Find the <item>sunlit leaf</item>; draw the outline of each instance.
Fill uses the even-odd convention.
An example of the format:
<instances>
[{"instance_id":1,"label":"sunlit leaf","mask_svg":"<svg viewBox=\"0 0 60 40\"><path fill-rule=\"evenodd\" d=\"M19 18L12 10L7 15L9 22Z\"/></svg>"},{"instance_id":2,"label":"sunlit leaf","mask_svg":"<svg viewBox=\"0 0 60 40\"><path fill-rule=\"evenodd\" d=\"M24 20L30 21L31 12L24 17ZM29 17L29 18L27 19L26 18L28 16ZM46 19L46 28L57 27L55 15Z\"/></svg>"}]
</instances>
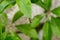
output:
<instances>
[{"instance_id":1,"label":"sunlit leaf","mask_svg":"<svg viewBox=\"0 0 60 40\"><path fill-rule=\"evenodd\" d=\"M31 5L31 1L29 0L16 0L17 3L19 8L20 8L20 10L26 17L31 18L31 12L32 14Z\"/></svg>"}]
</instances>

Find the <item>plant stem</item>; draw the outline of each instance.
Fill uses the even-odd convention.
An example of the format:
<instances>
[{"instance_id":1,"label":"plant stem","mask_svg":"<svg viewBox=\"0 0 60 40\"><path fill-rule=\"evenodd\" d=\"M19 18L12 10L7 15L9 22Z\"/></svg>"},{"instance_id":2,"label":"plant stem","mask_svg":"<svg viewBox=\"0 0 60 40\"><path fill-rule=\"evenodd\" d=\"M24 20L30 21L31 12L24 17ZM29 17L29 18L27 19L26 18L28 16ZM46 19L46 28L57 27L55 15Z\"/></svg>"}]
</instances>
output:
<instances>
[{"instance_id":1,"label":"plant stem","mask_svg":"<svg viewBox=\"0 0 60 40\"><path fill-rule=\"evenodd\" d=\"M29 22L32 23L31 18L29 18Z\"/></svg>"}]
</instances>

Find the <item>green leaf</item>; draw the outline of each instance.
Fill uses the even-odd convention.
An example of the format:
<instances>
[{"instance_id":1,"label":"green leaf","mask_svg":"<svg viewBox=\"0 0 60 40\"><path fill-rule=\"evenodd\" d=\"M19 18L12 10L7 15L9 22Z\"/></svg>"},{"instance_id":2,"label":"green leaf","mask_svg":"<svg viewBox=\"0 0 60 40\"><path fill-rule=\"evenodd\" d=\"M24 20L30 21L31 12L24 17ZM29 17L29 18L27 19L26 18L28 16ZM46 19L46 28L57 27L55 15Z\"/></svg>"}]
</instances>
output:
<instances>
[{"instance_id":1,"label":"green leaf","mask_svg":"<svg viewBox=\"0 0 60 40\"><path fill-rule=\"evenodd\" d=\"M60 7L58 7L54 9L51 11L58 16L60 17Z\"/></svg>"},{"instance_id":2,"label":"green leaf","mask_svg":"<svg viewBox=\"0 0 60 40\"><path fill-rule=\"evenodd\" d=\"M52 34L51 27L51 23L48 21L44 24L43 29L43 40L51 40Z\"/></svg>"},{"instance_id":3,"label":"green leaf","mask_svg":"<svg viewBox=\"0 0 60 40\"><path fill-rule=\"evenodd\" d=\"M7 15L5 13L1 13L3 14L0 14L0 40L2 40L3 36L2 38L2 32L4 27L7 25L8 21Z\"/></svg>"},{"instance_id":4,"label":"green leaf","mask_svg":"<svg viewBox=\"0 0 60 40\"><path fill-rule=\"evenodd\" d=\"M5 40L22 40L16 33L11 30L10 29L11 33L12 34L8 34Z\"/></svg>"},{"instance_id":5,"label":"green leaf","mask_svg":"<svg viewBox=\"0 0 60 40\"><path fill-rule=\"evenodd\" d=\"M35 3L36 4L40 6L46 10L48 10L46 7L46 6L41 0Z\"/></svg>"},{"instance_id":6,"label":"green leaf","mask_svg":"<svg viewBox=\"0 0 60 40\"><path fill-rule=\"evenodd\" d=\"M16 1L14 0L4 0L4 1L0 3L0 12L1 12L9 5L14 3Z\"/></svg>"},{"instance_id":7,"label":"green leaf","mask_svg":"<svg viewBox=\"0 0 60 40\"><path fill-rule=\"evenodd\" d=\"M31 38L31 40L40 40L37 38Z\"/></svg>"},{"instance_id":8,"label":"green leaf","mask_svg":"<svg viewBox=\"0 0 60 40\"><path fill-rule=\"evenodd\" d=\"M21 25L16 25L16 26L20 31L29 36L33 38L38 38L38 36L36 30L31 28L30 24L23 24Z\"/></svg>"},{"instance_id":9,"label":"green leaf","mask_svg":"<svg viewBox=\"0 0 60 40\"><path fill-rule=\"evenodd\" d=\"M13 40L23 40L18 36L17 32L16 34L13 30L9 30L11 31L11 36Z\"/></svg>"},{"instance_id":10,"label":"green leaf","mask_svg":"<svg viewBox=\"0 0 60 40\"><path fill-rule=\"evenodd\" d=\"M4 25L3 26L7 25L8 21L8 19L7 14L3 13L0 13L0 24Z\"/></svg>"},{"instance_id":11,"label":"green leaf","mask_svg":"<svg viewBox=\"0 0 60 40\"><path fill-rule=\"evenodd\" d=\"M31 14L32 12L31 8L31 4L30 0L16 0L17 3L19 8L20 8L20 10L26 17L31 18Z\"/></svg>"},{"instance_id":12,"label":"green leaf","mask_svg":"<svg viewBox=\"0 0 60 40\"><path fill-rule=\"evenodd\" d=\"M0 40L2 40L2 24L0 22Z\"/></svg>"},{"instance_id":13,"label":"green leaf","mask_svg":"<svg viewBox=\"0 0 60 40\"><path fill-rule=\"evenodd\" d=\"M46 10L46 11L50 10L51 4L52 4L52 0L42 0L44 1L41 0L35 3L36 4L40 6Z\"/></svg>"},{"instance_id":14,"label":"green leaf","mask_svg":"<svg viewBox=\"0 0 60 40\"><path fill-rule=\"evenodd\" d=\"M4 0L0 0L0 4L2 1Z\"/></svg>"},{"instance_id":15,"label":"green leaf","mask_svg":"<svg viewBox=\"0 0 60 40\"><path fill-rule=\"evenodd\" d=\"M51 22L52 20L51 25L52 31L54 34L55 35L58 37L60 37L60 20L56 18L51 17L53 18L52 19Z\"/></svg>"},{"instance_id":16,"label":"green leaf","mask_svg":"<svg viewBox=\"0 0 60 40\"><path fill-rule=\"evenodd\" d=\"M52 0L44 0L44 3L47 9L50 9L52 2Z\"/></svg>"},{"instance_id":17,"label":"green leaf","mask_svg":"<svg viewBox=\"0 0 60 40\"><path fill-rule=\"evenodd\" d=\"M31 0L32 3L35 3L39 1L40 0Z\"/></svg>"},{"instance_id":18,"label":"green leaf","mask_svg":"<svg viewBox=\"0 0 60 40\"><path fill-rule=\"evenodd\" d=\"M5 40L12 40L12 39L11 35L8 35Z\"/></svg>"},{"instance_id":19,"label":"green leaf","mask_svg":"<svg viewBox=\"0 0 60 40\"><path fill-rule=\"evenodd\" d=\"M39 15L35 16L32 20L31 27L35 28L36 27L40 24L41 21L44 16L45 15Z\"/></svg>"},{"instance_id":20,"label":"green leaf","mask_svg":"<svg viewBox=\"0 0 60 40\"><path fill-rule=\"evenodd\" d=\"M13 23L17 20L23 16L23 12L22 14L19 10L14 16L12 21Z\"/></svg>"},{"instance_id":21,"label":"green leaf","mask_svg":"<svg viewBox=\"0 0 60 40\"><path fill-rule=\"evenodd\" d=\"M5 27L5 32L2 33L2 34L3 39L1 40L5 40L8 34L8 32L6 28Z\"/></svg>"},{"instance_id":22,"label":"green leaf","mask_svg":"<svg viewBox=\"0 0 60 40\"><path fill-rule=\"evenodd\" d=\"M16 3L14 2L13 4L9 4L5 9L8 9L14 6Z\"/></svg>"}]
</instances>

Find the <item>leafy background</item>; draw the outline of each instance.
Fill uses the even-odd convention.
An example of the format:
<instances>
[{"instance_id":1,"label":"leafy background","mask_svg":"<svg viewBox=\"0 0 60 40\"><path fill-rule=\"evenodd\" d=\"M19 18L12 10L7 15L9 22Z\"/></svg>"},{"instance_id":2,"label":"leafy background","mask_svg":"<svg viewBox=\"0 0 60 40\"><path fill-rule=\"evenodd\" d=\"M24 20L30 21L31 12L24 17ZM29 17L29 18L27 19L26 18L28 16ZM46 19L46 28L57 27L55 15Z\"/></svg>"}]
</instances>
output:
<instances>
[{"instance_id":1,"label":"leafy background","mask_svg":"<svg viewBox=\"0 0 60 40\"><path fill-rule=\"evenodd\" d=\"M7 25L7 29L10 30L12 29L10 28L14 28L15 32L16 31L18 30L13 26L16 24L23 23L21 24L28 23L29 23L28 19L24 16L22 18L15 22L15 24L11 24L12 19L14 14L19 10L16 4L15 7L14 5L11 9L7 9L3 12L7 13L9 20L9 24ZM32 13L32 17L33 17L38 14L41 13L43 13L44 10L40 7L34 4L32 4L32 11L33 9ZM60 5L60 0L55 1L57 0L53 0L53 3L51 4L53 4L51 8L51 9L56 7ZM18 34L20 35L22 35L20 36L25 38L22 40L29 40L29 36L28 38L27 36L23 34ZM53 40L59 40L59 38L57 38L53 33ZM40 39L42 35L42 29L39 34L40 35ZM36 13L37 13L37 14L36 15ZM13 27L10 27L11 26Z\"/></svg>"}]
</instances>

